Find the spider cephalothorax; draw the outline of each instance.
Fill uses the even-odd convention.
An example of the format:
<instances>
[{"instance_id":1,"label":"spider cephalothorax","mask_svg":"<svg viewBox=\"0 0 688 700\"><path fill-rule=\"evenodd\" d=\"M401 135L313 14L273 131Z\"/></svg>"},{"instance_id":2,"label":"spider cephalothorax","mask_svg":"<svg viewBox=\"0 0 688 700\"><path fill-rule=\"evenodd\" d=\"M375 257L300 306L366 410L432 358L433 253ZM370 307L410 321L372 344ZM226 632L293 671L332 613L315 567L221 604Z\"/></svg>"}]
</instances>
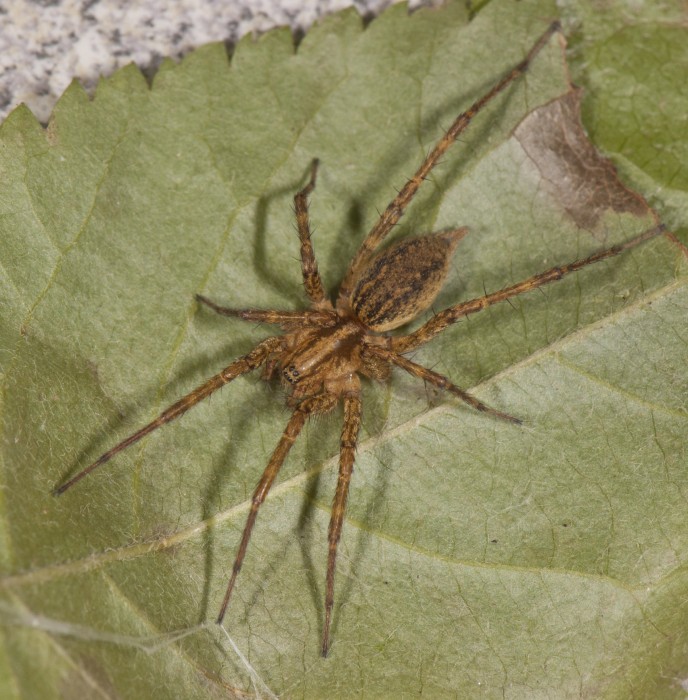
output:
<instances>
[{"instance_id":1,"label":"spider cephalothorax","mask_svg":"<svg viewBox=\"0 0 688 700\"><path fill-rule=\"evenodd\" d=\"M161 413L159 417L109 450L90 465L55 490L58 495L130 445L174 419L235 378L264 365L265 379L278 375L286 389L288 406L294 410L256 488L217 622L222 621L247 549L256 516L292 445L309 416L326 413L342 402L345 409L340 446L339 474L330 518L324 629L321 650L327 656L334 595L335 566L361 418L360 375L383 382L395 366L460 398L476 409L498 418L520 423L518 419L490 407L452 383L449 379L408 359L403 355L428 342L451 324L486 307L557 280L592 263L618 254L664 231L661 225L621 244L572 263L553 268L507 288L450 307L438 313L411 334L390 336L384 333L396 329L426 310L438 294L447 274L452 254L467 230L460 228L404 240L380 252L375 252L402 215L426 177L480 109L527 69L531 61L560 27L554 22L533 46L524 60L465 112L459 115L415 173L385 210L356 253L341 284L335 305L326 296L311 243L307 198L315 187L318 162L313 162L309 183L295 197L295 210L300 241L302 276L311 308L300 311L260 310L239 310L222 307L198 294L197 299L221 314L280 326L285 333L262 340L257 346Z\"/></svg>"}]
</instances>

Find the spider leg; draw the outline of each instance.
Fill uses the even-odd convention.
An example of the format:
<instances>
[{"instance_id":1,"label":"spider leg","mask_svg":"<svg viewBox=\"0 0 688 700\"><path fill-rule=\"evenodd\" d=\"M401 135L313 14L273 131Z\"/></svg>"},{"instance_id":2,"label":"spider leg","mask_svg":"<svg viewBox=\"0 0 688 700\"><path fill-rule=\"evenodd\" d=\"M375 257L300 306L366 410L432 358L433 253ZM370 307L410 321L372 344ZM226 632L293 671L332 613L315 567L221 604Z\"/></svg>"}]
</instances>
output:
<instances>
[{"instance_id":1,"label":"spider leg","mask_svg":"<svg viewBox=\"0 0 688 700\"><path fill-rule=\"evenodd\" d=\"M343 280L339 293L339 302L346 302L350 295L355 281L371 255L400 219L421 185L449 148L469 125L473 118L494 98L516 79L527 71L530 64L536 56L545 46L552 35L560 30L560 24L554 21L532 47L525 58L468 109L459 115L427 156L414 175L403 187L382 213L355 255Z\"/></svg>"},{"instance_id":2,"label":"spider leg","mask_svg":"<svg viewBox=\"0 0 688 700\"><path fill-rule=\"evenodd\" d=\"M345 394L344 403L344 422L341 437L339 475L331 513L328 535L328 559L326 580L325 618L322 641L321 653L324 658L328 655L331 618L334 600L334 582L338 544L341 535L348 494L349 485L353 469L356 443L361 421L361 401L359 393Z\"/></svg>"},{"instance_id":3,"label":"spider leg","mask_svg":"<svg viewBox=\"0 0 688 700\"><path fill-rule=\"evenodd\" d=\"M252 497L251 507L246 521L238 550L234 562L231 575L217 619L217 624L221 624L225 615L237 577L240 572L258 512L291 448L299 434L307 418L314 413L323 413L332 409L337 404L337 397L331 394L324 393L302 400L294 411L257 485Z\"/></svg>"},{"instance_id":4,"label":"spider leg","mask_svg":"<svg viewBox=\"0 0 688 700\"><path fill-rule=\"evenodd\" d=\"M391 349L398 353L408 352L424 344L452 324L471 314L492 305L558 280L591 264L617 255L665 232L665 226L661 224L622 244L616 245L565 265L554 267L507 288L450 307L440 312L413 333L393 338L391 344Z\"/></svg>"},{"instance_id":5,"label":"spider leg","mask_svg":"<svg viewBox=\"0 0 688 700\"><path fill-rule=\"evenodd\" d=\"M313 159L311 167L311 176L307 185L294 196L294 206L300 243L301 264L305 290L314 307L319 308L331 308L331 303L326 297L322 281L317 267L317 263L312 245L308 207L308 197L315 188L317 172L319 164L319 160Z\"/></svg>"},{"instance_id":6,"label":"spider leg","mask_svg":"<svg viewBox=\"0 0 688 700\"><path fill-rule=\"evenodd\" d=\"M255 369L268 359L270 354L283 347L283 339L278 337L272 337L261 342L249 353L238 359L162 412L157 418L136 432L126 438L101 456L94 462L66 482L53 490L54 495L60 495L94 470L107 462L121 451L140 440L145 436L167 423L184 414L191 408L221 387L243 374Z\"/></svg>"},{"instance_id":7,"label":"spider leg","mask_svg":"<svg viewBox=\"0 0 688 700\"><path fill-rule=\"evenodd\" d=\"M491 408L469 393L454 384L446 377L432 370L414 362L392 350L373 346L368 348L371 352L396 365L414 376L432 384L442 390L450 392L477 410L486 414L518 424L523 423L520 419L498 410Z\"/></svg>"},{"instance_id":8,"label":"spider leg","mask_svg":"<svg viewBox=\"0 0 688 700\"><path fill-rule=\"evenodd\" d=\"M282 310L237 309L219 306L205 296L198 294L195 297L197 301L206 305L221 315L241 318L242 320L275 324L290 328L296 325L306 324L321 327L326 327L336 324L337 316L332 311L316 309L300 310L296 311Z\"/></svg>"}]
</instances>

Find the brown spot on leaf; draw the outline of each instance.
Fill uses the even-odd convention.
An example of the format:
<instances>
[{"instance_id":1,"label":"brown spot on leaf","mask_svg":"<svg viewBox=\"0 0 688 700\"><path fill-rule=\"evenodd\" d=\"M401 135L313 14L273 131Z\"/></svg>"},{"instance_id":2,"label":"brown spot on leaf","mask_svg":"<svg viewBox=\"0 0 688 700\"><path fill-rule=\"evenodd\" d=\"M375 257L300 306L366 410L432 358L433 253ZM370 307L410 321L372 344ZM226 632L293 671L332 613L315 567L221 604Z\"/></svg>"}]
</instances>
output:
<instances>
[{"instance_id":1,"label":"brown spot on leaf","mask_svg":"<svg viewBox=\"0 0 688 700\"><path fill-rule=\"evenodd\" d=\"M607 212L627 213L640 217L647 216L651 212L644 198L623 185L618 178L616 170L612 163L598 152L589 140L582 126L580 115L581 89L572 89L569 93L535 110L526 117L514 131L514 135L542 175L544 187L580 227L597 233L601 217Z\"/></svg>"}]
</instances>

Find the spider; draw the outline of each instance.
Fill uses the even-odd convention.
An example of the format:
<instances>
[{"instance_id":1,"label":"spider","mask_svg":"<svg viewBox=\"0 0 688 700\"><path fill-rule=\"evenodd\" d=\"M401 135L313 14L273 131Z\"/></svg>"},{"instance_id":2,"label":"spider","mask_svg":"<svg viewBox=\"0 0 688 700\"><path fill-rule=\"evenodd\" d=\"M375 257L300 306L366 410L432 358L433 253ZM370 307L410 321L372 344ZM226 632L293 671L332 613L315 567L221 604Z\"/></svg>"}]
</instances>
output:
<instances>
[{"instance_id":1,"label":"spider","mask_svg":"<svg viewBox=\"0 0 688 700\"><path fill-rule=\"evenodd\" d=\"M623 243L562 266L554 267L507 288L447 307L410 334L391 336L385 333L398 328L428 309L444 283L454 251L468 229L458 228L405 239L379 252L380 245L400 219L427 176L480 110L527 70L530 64L561 26L554 21L519 63L466 111L459 115L381 215L355 254L342 281L335 304L326 295L311 242L308 200L316 185L318 159L312 162L309 182L293 198L300 245L301 269L310 308L296 311L225 308L198 294L195 299L222 315L280 326L284 334L269 337L162 412L157 418L110 449L90 465L54 490L58 496L129 446L179 416L237 377L263 366L266 381L278 375L287 392L286 402L293 412L256 487L217 621L221 625L243 562L258 512L308 417L330 412L342 401L344 417L340 445L339 472L329 523L324 622L321 643L322 656L329 652L337 554L352 473L362 412L360 375L382 382L388 379L394 366L454 396L489 416L518 424L520 419L490 407L451 382L448 378L407 358L406 354L420 347L454 323L489 306L550 283L591 264L619 254L665 231L661 225Z\"/></svg>"}]
</instances>

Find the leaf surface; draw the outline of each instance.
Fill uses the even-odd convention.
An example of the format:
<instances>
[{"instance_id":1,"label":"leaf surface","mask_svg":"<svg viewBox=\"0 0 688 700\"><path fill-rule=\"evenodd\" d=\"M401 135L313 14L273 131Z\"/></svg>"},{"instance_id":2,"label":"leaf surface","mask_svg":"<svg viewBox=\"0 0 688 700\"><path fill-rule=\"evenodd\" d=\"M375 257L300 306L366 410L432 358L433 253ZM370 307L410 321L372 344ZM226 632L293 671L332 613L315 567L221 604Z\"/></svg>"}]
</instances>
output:
<instances>
[{"instance_id":1,"label":"leaf surface","mask_svg":"<svg viewBox=\"0 0 688 700\"><path fill-rule=\"evenodd\" d=\"M150 88L133 66L102 82L92 102L75 83L62 97L45 131L21 108L0 129L3 418L0 619L6 623L1 672L7 697L216 697L277 694L284 697L601 696L674 696L688 647L683 607L688 581L688 521L685 517L688 372L686 257L678 242L663 238L458 324L413 355L492 405L525 419L522 428L493 421L403 375L364 390L364 422L340 553L331 657L319 659L329 505L335 487L340 411L308 424L260 514L225 624L243 659L213 624L256 483L288 418L281 390L252 376L240 379L178 421L156 432L56 500L49 491L271 332L197 308L195 292L235 307L300 308L303 300L291 201L316 156L322 165L310 205L320 270L331 293L374 219L456 115L523 56L555 11L549 2L492 3L469 22L460 3L411 15L398 5L365 28L354 11L331 17L308 33L295 52L287 30L240 42L230 63L221 45L204 46L179 64L164 63ZM480 295L630 237L655 224L657 215L614 177L568 172L561 164L601 165L582 147L564 148L571 134L583 138L562 44L555 38L526 75L477 119L421 190L394 237L466 224L469 228L435 308ZM577 183L603 183L614 196L575 197ZM542 111L567 103L574 110L543 127ZM543 156L532 144L539 132L554 144Z\"/></svg>"}]
</instances>

